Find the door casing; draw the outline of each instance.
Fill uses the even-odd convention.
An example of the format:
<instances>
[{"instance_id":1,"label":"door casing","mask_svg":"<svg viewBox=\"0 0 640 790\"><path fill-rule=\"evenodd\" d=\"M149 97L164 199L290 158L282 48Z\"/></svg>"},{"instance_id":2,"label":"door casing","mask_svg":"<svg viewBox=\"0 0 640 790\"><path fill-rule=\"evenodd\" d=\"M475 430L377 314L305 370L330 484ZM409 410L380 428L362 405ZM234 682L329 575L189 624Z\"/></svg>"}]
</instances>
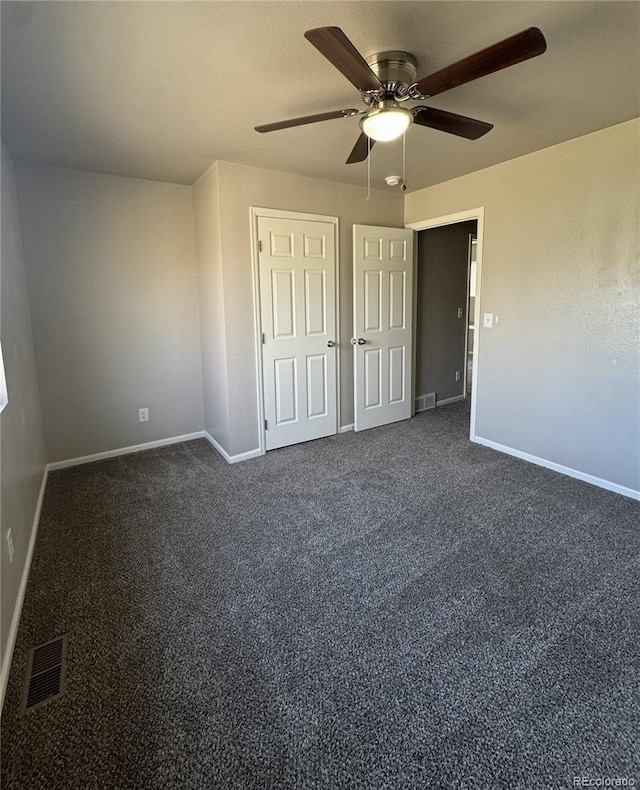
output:
<instances>
[{"instance_id":1,"label":"door casing","mask_svg":"<svg viewBox=\"0 0 640 790\"><path fill-rule=\"evenodd\" d=\"M259 445L260 455L264 455L266 451L264 389L262 351L262 322L260 298L260 279L258 241L258 220L263 217L283 219L326 222L334 225L335 293L335 306L336 324L335 328L336 348L336 389L335 393L338 431L341 423L340 416L340 364L341 360L340 323L339 276L340 267L339 258L339 217L289 211L259 207L250 207L250 214L253 296L255 339L255 360Z\"/></svg>"}]
</instances>

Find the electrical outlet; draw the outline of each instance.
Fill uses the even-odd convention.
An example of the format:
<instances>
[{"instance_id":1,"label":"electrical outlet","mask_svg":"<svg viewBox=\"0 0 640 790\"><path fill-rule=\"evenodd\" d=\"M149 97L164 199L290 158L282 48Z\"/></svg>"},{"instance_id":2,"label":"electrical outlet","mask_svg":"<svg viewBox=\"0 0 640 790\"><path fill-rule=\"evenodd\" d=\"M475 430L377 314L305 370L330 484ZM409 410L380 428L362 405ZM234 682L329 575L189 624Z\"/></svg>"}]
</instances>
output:
<instances>
[{"instance_id":1,"label":"electrical outlet","mask_svg":"<svg viewBox=\"0 0 640 790\"><path fill-rule=\"evenodd\" d=\"M6 534L7 546L8 546L9 562L11 563L13 562L14 552L12 533L11 529L9 529Z\"/></svg>"},{"instance_id":2,"label":"electrical outlet","mask_svg":"<svg viewBox=\"0 0 640 790\"><path fill-rule=\"evenodd\" d=\"M464 314L464 310L462 307L458 307L457 311L457 315L458 319L462 318Z\"/></svg>"},{"instance_id":3,"label":"electrical outlet","mask_svg":"<svg viewBox=\"0 0 640 790\"><path fill-rule=\"evenodd\" d=\"M459 370L458 369L455 373L455 381L458 382L461 380L461 371Z\"/></svg>"},{"instance_id":4,"label":"electrical outlet","mask_svg":"<svg viewBox=\"0 0 640 790\"><path fill-rule=\"evenodd\" d=\"M139 411L139 422L145 422L149 421L149 409L147 408L140 408Z\"/></svg>"}]
</instances>

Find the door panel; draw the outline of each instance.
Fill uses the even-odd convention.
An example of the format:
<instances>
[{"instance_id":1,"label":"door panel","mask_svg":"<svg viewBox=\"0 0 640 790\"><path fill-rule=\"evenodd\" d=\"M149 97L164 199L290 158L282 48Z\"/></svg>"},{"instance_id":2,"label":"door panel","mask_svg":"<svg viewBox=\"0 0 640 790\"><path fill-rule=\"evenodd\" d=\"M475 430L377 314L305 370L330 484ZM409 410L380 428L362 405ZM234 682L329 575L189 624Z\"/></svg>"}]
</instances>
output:
<instances>
[{"instance_id":1,"label":"door panel","mask_svg":"<svg viewBox=\"0 0 640 790\"><path fill-rule=\"evenodd\" d=\"M369 409L381 406L381 349L370 349L364 351L364 363L365 387L364 408Z\"/></svg>"},{"instance_id":2,"label":"door panel","mask_svg":"<svg viewBox=\"0 0 640 790\"><path fill-rule=\"evenodd\" d=\"M326 390L327 384L327 373L326 369L327 359L327 354L307 356L307 418L326 416L327 412L328 399Z\"/></svg>"},{"instance_id":3,"label":"door panel","mask_svg":"<svg viewBox=\"0 0 640 790\"><path fill-rule=\"evenodd\" d=\"M305 258L317 258L323 260L326 258L326 238L323 234L317 235L309 235L306 233L303 234L304 242L304 252Z\"/></svg>"},{"instance_id":4,"label":"door panel","mask_svg":"<svg viewBox=\"0 0 640 790\"><path fill-rule=\"evenodd\" d=\"M373 331L380 330L381 326L381 306L382 272L378 270L373 271L365 269L364 274L365 300L365 310L364 327L365 331Z\"/></svg>"},{"instance_id":5,"label":"door panel","mask_svg":"<svg viewBox=\"0 0 640 790\"><path fill-rule=\"evenodd\" d=\"M324 270L305 270L305 313L306 335L326 335L326 279Z\"/></svg>"},{"instance_id":6,"label":"door panel","mask_svg":"<svg viewBox=\"0 0 640 790\"><path fill-rule=\"evenodd\" d=\"M285 257L289 258L293 257L293 234L289 233L278 233L272 232L269 234L270 242L271 257Z\"/></svg>"},{"instance_id":7,"label":"door panel","mask_svg":"<svg viewBox=\"0 0 640 790\"><path fill-rule=\"evenodd\" d=\"M406 273L403 271L391 271L389 275L390 283L389 304L389 329L405 329L405 316L406 298L405 294L406 278Z\"/></svg>"},{"instance_id":8,"label":"door panel","mask_svg":"<svg viewBox=\"0 0 640 790\"><path fill-rule=\"evenodd\" d=\"M283 359L274 360L274 366L275 370L274 381L276 393L275 403L276 407L276 424L281 425L297 421L297 391L296 358Z\"/></svg>"},{"instance_id":9,"label":"door panel","mask_svg":"<svg viewBox=\"0 0 640 790\"><path fill-rule=\"evenodd\" d=\"M398 261L402 262L406 260L407 252L407 241L404 239L393 239L389 239L389 257L391 261Z\"/></svg>"},{"instance_id":10,"label":"door panel","mask_svg":"<svg viewBox=\"0 0 640 790\"><path fill-rule=\"evenodd\" d=\"M329 222L263 217L258 217L260 292L261 317L264 341L262 346L264 406L267 425L265 446L268 450L333 434L337 432L336 349L327 343L336 339L335 280L335 226Z\"/></svg>"},{"instance_id":11,"label":"door panel","mask_svg":"<svg viewBox=\"0 0 640 790\"><path fill-rule=\"evenodd\" d=\"M412 417L412 369L413 230L360 226L354 226L354 335L357 340L354 350L355 431L369 428Z\"/></svg>"},{"instance_id":12,"label":"door panel","mask_svg":"<svg viewBox=\"0 0 640 790\"><path fill-rule=\"evenodd\" d=\"M402 402L404 398L405 364L405 348L401 346L399 347L393 347L389 349L389 403L395 403Z\"/></svg>"},{"instance_id":13,"label":"door panel","mask_svg":"<svg viewBox=\"0 0 640 790\"><path fill-rule=\"evenodd\" d=\"M272 270L272 296L273 334L275 338L293 337L295 324L294 285L292 269L286 270Z\"/></svg>"}]
</instances>

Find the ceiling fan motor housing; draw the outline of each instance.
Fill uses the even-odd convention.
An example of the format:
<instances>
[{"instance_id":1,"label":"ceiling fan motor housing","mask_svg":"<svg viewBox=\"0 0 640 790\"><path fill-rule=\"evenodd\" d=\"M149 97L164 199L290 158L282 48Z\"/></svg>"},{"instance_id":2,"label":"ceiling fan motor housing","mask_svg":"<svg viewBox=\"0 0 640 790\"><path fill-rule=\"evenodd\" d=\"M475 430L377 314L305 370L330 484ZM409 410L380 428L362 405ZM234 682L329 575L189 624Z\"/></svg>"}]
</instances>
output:
<instances>
[{"instance_id":1,"label":"ceiling fan motor housing","mask_svg":"<svg viewBox=\"0 0 640 790\"><path fill-rule=\"evenodd\" d=\"M397 99L404 98L407 94L409 86L415 82L417 71L417 61L409 52L392 50L373 54L367 58L366 62L384 86L386 95L390 95Z\"/></svg>"}]
</instances>

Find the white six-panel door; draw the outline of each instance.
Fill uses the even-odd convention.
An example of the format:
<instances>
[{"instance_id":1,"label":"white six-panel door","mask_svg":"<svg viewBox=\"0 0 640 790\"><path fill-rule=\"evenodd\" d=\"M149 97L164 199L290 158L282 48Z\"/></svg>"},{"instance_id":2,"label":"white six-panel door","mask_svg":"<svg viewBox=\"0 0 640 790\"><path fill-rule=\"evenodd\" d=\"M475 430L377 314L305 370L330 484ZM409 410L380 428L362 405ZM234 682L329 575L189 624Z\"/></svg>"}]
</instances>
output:
<instances>
[{"instance_id":1,"label":"white six-panel door","mask_svg":"<svg viewBox=\"0 0 640 790\"><path fill-rule=\"evenodd\" d=\"M266 423L266 449L269 450L337 433L335 263L335 225L327 222L259 216L258 221L260 303L261 307L264 404Z\"/></svg>"},{"instance_id":2,"label":"white six-panel door","mask_svg":"<svg viewBox=\"0 0 640 790\"><path fill-rule=\"evenodd\" d=\"M362 430L409 418L412 414L413 387L412 378L413 333L412 329L413 307L413 230L354 225L354 430Z\"/></svg>"}]
</instances>

